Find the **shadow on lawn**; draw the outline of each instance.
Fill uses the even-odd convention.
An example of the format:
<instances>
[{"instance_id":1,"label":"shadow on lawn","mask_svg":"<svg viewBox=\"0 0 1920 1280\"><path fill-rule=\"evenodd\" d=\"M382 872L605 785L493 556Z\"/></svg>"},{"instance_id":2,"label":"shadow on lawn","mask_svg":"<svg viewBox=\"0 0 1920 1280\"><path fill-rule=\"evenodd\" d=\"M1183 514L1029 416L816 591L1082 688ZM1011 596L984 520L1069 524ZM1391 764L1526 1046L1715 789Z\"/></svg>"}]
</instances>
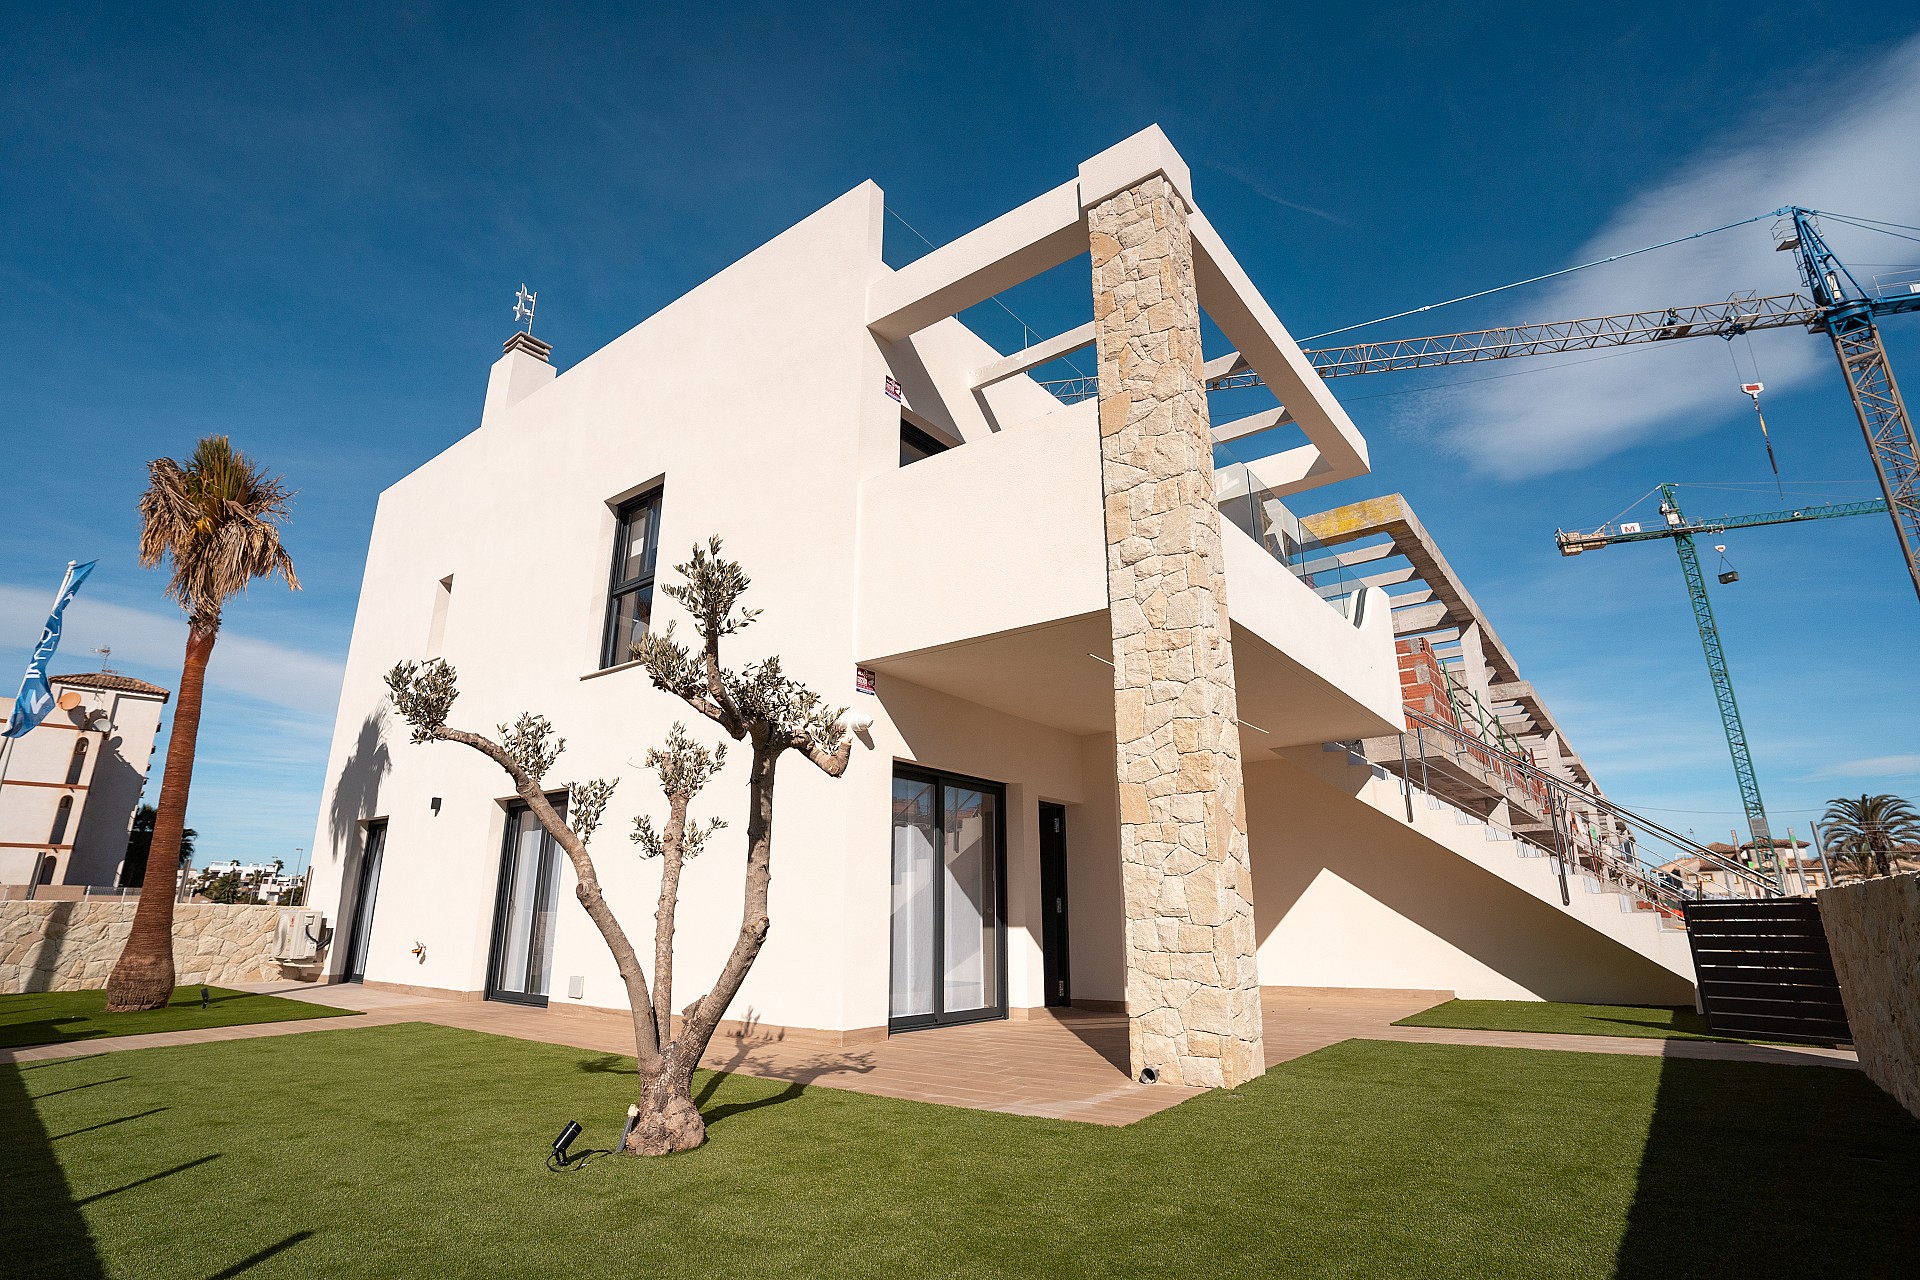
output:
<instances>
[{"instance_id":1,"label":"shadow on lawn","mask_svg":"<svg viewBox=\"0 0 1920 1280\"><path fill-rule=\"evenodd\" d=\"M1601 1017L1592 1017L1589 1021L1610 1023L1621 1026L1666 1031L1668 1036L1649 1036L1643 1038L1662 1038L1687 1039L1707 1042L1740 1044L1749 1042L1743 1039L1715 1034L1706 1029L1703 1018L1699 1030L1676 1023L1670 1024L1650 1023L1642 1020Z\"/></svg>"},{"instance_id":2,"label":"shadow on lawn","mask_svg":"<svg viewBox=\"0 0 1920 1280\"><path fill-rule=\"evenodd\" d=\"M808 1086L829 1075L870 1073L877 1065L870 1052L837 1053L821 1052L799 1061L778 1061L767 1052L785 1039L785 1031L768 1032L761 1029L758 1018L750 1011L741 1029L723 1037L731 1043L728 1059L722 1064L711 1068L695 1100L709 1126L731 1117L799 1098ZM765 1097L723 1104L709 1110L707 1105L726 1077L735 1073L786 1082L786 1087Z\"/></svg>"},{"instance_id":3,"label":"shadow on lawn","mask_svg":"<svg viewBox=\"0 0 1920 1280\"><path fill-rule=\"evenodd\" d=\"M51 1261L59 1274L86 1279L105 1275L98 1252L29 1094L20 1068L0 1064L0 1257Z\"/></svg>"},{"instance_id":4,"label":"shadow on lawn","mask_svg":"<svg viewBox=\"0 0 1920 1280\"><path fill-rule=\"evenodd\" d=\"M1920 1181L1920 1125L1857 1070L1695 1060L1665 1057L1632 1206L1615 1264L1619 1280L1687 1275L1775 1275L1910 1276L1920 1237L1910 1190Z\"/></svg>"},{"instance_id":5,"label":"shadow on lawn","mask_svg":"<svg viewBox=\"0 0 1920 1280\"><path fill-rule=\"evenodd\" d=\"M757 1016L750 1012L740 1030L716 1036L714 1043L728 1045L728 1055L724 1062L704 1067L707 1073L693 1097L709 1126L729 1117L796 1099L807 1087L830 1075L871 1073L877 1065L870 1052L837 1053L822 1052L798 1061L776 1061L767 1051L785 1040L785 1030L774 1032L762 1030ZM734 1074L787 1083L785 1088L767 1096L746 1101L726 1103L708 1110L708 1105L728 1076ZM633 1076L635 1060L629 1055L602 1053L579 1059L575 1069L583 1073Z\"/></svg>"},{"instance_id":6,"label":"shadow on lawn","mask_svg":"<svg viewBox=\"0 0 1920 1280\"><path fill-rule=\"evenodd\" d=\"M30 1021L0 1023L0 1048L18 1048L70 1043L129 1034L141 1034L139 1020L150 1015L184 1009L211 1013L234 1001L256 1001L260 997L248 992L227 990L211 995L203 1005L199 986L177 988L163 1009L112 1015L113 1024L104 1023L104 992L84 993L98 996L100 1008L76 1013L61 1013ZM161 1031L187 1030L191 1028L166 1024L154 1029ZM212 1020L208 1025L225 1026L231 1024ZM29 995L47 995L51 993L35 991Z\"/></svg>"}]
</instances>

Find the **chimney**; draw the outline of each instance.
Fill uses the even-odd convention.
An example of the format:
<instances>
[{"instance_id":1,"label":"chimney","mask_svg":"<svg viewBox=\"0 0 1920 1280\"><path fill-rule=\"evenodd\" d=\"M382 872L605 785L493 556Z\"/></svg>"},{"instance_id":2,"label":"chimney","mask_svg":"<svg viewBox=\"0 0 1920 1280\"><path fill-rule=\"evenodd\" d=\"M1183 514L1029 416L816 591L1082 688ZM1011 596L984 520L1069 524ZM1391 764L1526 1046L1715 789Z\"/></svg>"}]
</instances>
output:
<instances>
[{"instance_id":1,"label":"chimney","mask_svg":"<svg viewBox=\"0 0 1920 1280\"><path fill-rule=\"evenodd\" d=\"M557 375L549 361L551 345L525 331L516 331L503 345L503 355L492 365L483 411L482 426L491 421L501 412L547 384Z\"/></svg>"}]
</instances>

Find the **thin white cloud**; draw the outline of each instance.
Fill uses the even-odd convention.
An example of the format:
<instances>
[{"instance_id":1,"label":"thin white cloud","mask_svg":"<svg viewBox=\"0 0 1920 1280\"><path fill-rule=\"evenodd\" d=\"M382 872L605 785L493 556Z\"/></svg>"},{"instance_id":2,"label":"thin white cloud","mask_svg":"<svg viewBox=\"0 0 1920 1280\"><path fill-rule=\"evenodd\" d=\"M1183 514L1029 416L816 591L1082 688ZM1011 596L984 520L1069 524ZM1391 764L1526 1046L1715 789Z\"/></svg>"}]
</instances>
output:
<instances>
[{"instance_id":1,"label":"thin white cloud","mask_svg":"<svg viewBox=\"0 0 1920 1280\"><path fill-rule=\"evenodd\" d=\"M1208 161L1202 161L1209 167L1235 180L1265 200L1277 206L1312 216L1343 227L1351 227L1353 223L1333 213L1289 199L1276 193L1260 179L1238 166Z\"/></svg>"},{"instance_id":2,"label":"thin white cloud","mask_svg":"<svg viewBox=\"0 0 1920 1280\"><path fill-rule=\"evenodd\" d=\"M1748 123L1730 144L1700 152L1676 174L1623 205L1596 235L1570 255L1570 262L1590 261L1793 204L1903 223L1920 223L1920 166L1896 158L1911 157L1920 131L1920 37L1914 37L1859 74L1850 72L1843 108L1822 113L1818 93L1784 92L1778 100L1790 104ZM1630 359L1584 362L1526 377L1482 381L1416 402L1421 426L1437 431L1467 459L1506 479L1526 477L1584 464L1658 435L1692 434L1744 404L1724 342L1704 340L1644 349ZM1525 293L1507 312L1509 321L1531 322L1718 301L1741 289L1776 295L1801 288L1791 255L1776 253L1764 222L1568 277ZM1831 375L1832 353L1825 343L1795 329L1751 335L1762 378L1773 392ZM1920 248L1830 222L1823 228L1843 259L1898 260L1920 257Z\"/></svg>"},{"instance_id":3,"label":"thin white cloud","mask_svg":"<svg viewBox=\"0 0 1920 1280\"><path fill-rule=\"evenodd\" d=\"M343 675L342 661L237 633L230 624L223 626L207 677L210 686L282 707L330 716L336 705ZM93 647L110 646L115 667L141 669L157 682L171 687L176 683L186 638L186 625L180 614L151 612L89 597L84 589L70 605L56 670L89 670L94 662ZM0 583L0 654L16 653L23 663L43 625L50 600L47 590ZM10 667L0 671L0 698L10 698L19 673Z\"/></svg>"},{"instance_id":4,"label":"thin white cloud","mask_svg":"<svg viewBox=\"0 0 1920 1280\"><path fill-rule=\"evenodd\" d=\"M1866 778L1872 779L1889 778L1903 779L1920 777L1920 754L1907 753L1871 757L1834 763L1824 766L1807 776L1813 779Z\"/></svg>"}]
</instances>

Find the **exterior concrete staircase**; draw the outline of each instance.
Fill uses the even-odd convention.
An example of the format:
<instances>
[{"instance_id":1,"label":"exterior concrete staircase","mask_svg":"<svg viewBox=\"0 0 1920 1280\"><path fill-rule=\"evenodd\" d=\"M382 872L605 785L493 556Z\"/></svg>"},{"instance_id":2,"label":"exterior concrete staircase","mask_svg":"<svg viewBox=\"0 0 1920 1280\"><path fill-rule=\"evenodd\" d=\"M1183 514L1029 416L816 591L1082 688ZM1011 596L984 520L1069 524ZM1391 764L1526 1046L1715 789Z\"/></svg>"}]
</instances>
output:
<instances>
[{"instance_id":1,"label":"exterior concrete staircase","mask_svg":"<svg viewBox=\"0 0 1920 1280\"><path fill-rule=\"evenodd\" d=\"M1695 981L1695 969L1685 928L1680 921L1631 887L1561 859L1503 827L1435 795L1349 749L1347 743L1283 751L1279 755L1459 857L1558 910L1571 921L1639 954L1691 984Z\"/></svg>"}]
</instances>

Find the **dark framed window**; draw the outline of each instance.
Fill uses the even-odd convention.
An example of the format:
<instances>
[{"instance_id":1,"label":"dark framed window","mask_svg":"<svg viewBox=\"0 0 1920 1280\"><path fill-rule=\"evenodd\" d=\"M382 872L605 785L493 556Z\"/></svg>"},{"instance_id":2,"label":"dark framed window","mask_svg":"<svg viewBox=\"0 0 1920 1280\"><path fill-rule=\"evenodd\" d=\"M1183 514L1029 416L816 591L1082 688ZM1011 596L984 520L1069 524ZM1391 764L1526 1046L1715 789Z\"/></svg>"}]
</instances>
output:
<instances>
[{"instance_id":1,"label":"dark framed window","mask_svg":"<svg viewBox=\"0 0 1920 1280\"><path fill-rule=\"evenodd\" d=\"M950 446L903 418L900 433L900 466L905 466L947 450Z\"/></svg>"},{"instance_id":2,"label":"dark framed window","mask_svg":"<svg viewBox=\"0 0 1920 1280\"><path fill-rule=\"evenodd\" d=\"M658 488L621 505L616 512L617 522L605 636L600 663L602 670L631 661L631 646L646 634L650 621L659 531L659 519L662 491Z\"/></svg>"}]
</instances>

